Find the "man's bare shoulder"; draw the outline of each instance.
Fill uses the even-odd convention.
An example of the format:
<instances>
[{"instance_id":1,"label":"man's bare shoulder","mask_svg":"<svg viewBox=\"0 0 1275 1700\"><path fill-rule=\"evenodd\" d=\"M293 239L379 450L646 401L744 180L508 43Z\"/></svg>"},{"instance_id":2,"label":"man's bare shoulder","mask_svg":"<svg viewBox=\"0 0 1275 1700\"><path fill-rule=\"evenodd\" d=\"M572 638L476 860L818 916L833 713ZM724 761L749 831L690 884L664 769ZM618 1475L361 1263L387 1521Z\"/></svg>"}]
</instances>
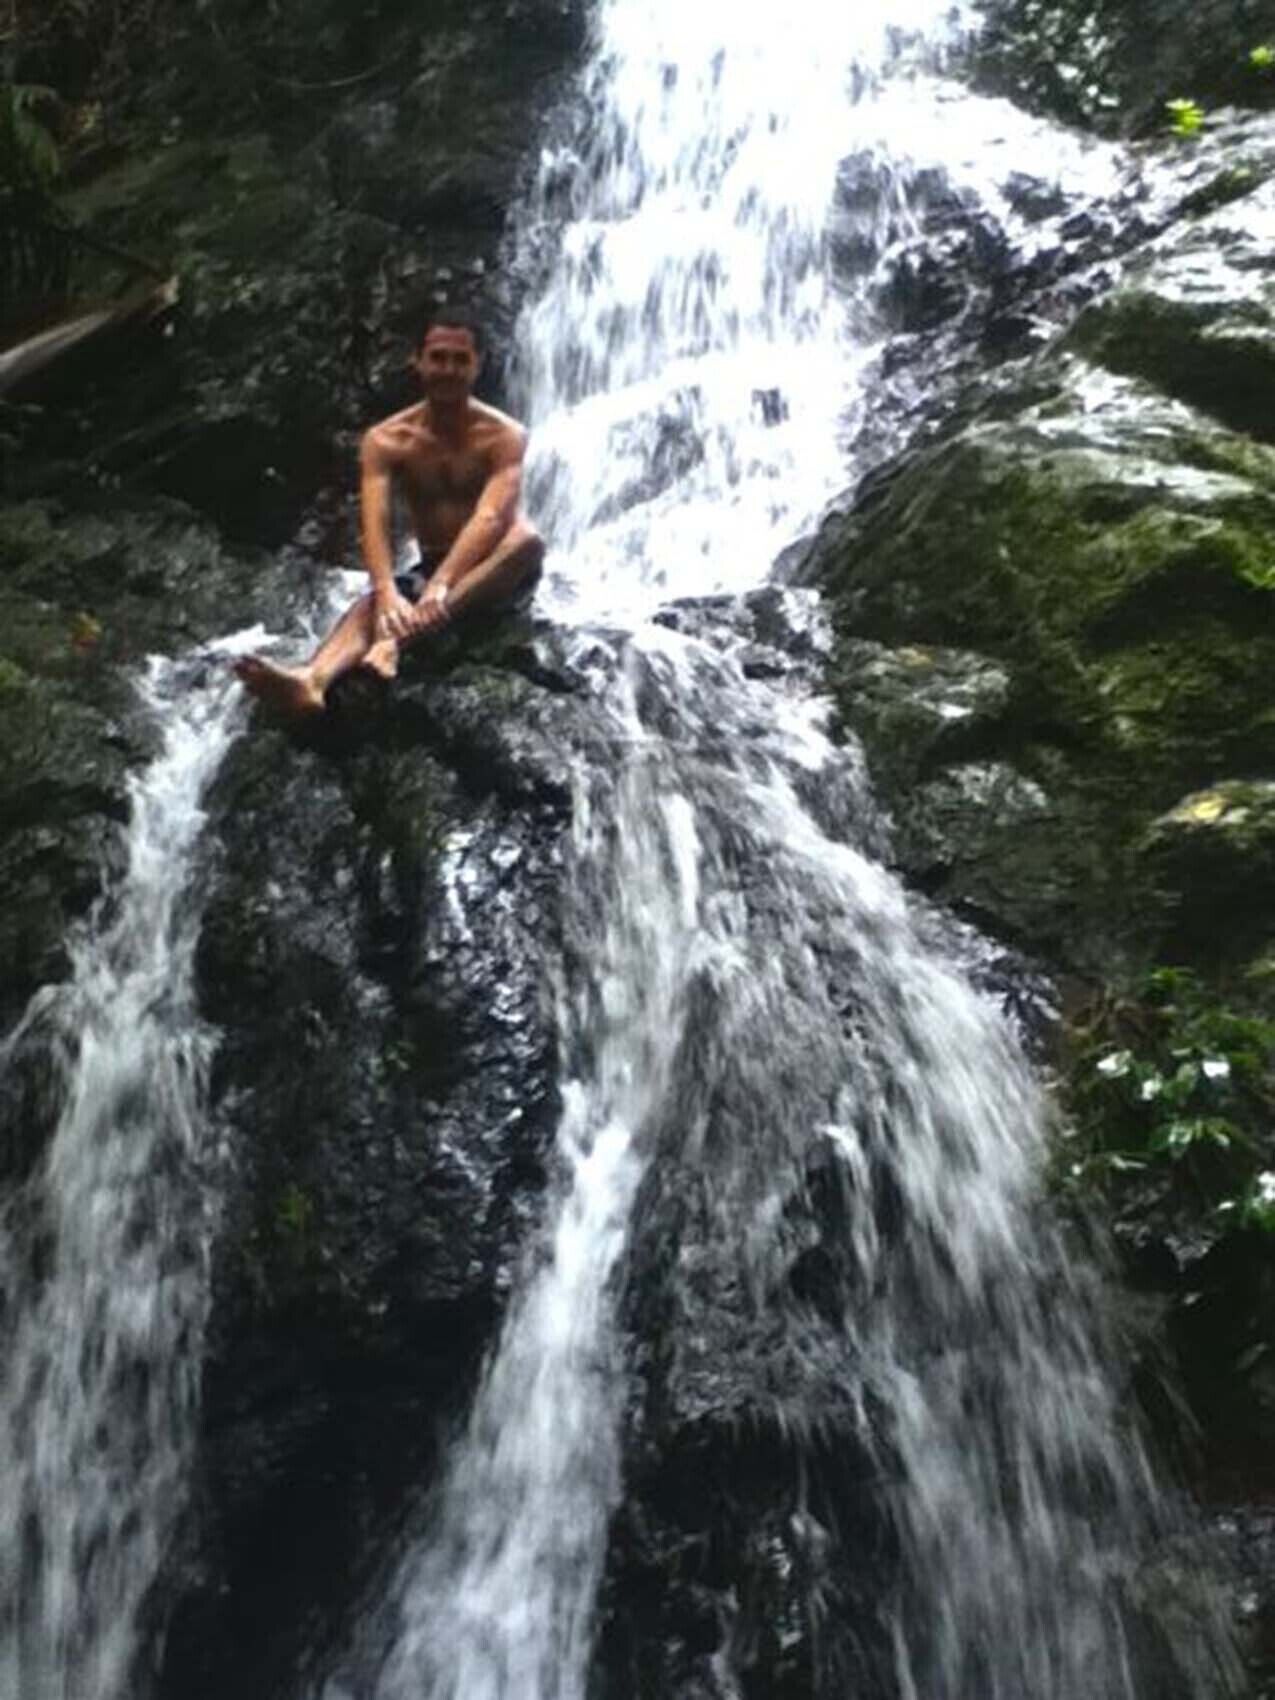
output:
<instances>
[{"instance_id":1,"label":"man's bare shoulder","mask_svg":"<svg viewBox=\"0 0 1275 1700\"><path fill-rule=\"evenodd\" d=\"M476 446L481 446L485 451L506 456L516 453L520 454L525 447L528 437L527 429L512 417L489 405L470 399L471 430Z\"/></svg>"},{"instance_id":2,"label":"man's bare shoulder","mask_svg":"<svg viewBox=\"0 0 1275 1700\"><path fill-rule=\"evenodd\" d=\"M419 452L425 432L425 408L417 403L371 426L364 434L361 444L361 452L365 461L394 464L408 454Z\"/></svg>"}]
</instances>

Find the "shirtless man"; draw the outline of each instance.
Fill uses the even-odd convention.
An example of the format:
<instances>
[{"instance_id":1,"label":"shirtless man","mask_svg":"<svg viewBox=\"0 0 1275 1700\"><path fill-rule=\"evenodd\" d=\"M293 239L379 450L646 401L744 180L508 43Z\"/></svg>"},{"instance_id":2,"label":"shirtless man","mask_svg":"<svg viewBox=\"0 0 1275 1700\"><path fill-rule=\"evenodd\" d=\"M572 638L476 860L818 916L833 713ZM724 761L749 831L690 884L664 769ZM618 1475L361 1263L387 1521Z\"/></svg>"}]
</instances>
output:
<instances>
[{"instance_id":1,"label":"shirtless man","mask_svg":"<svg viewBox=\"0 0 1275 1700\"><path fill-rule=\"evenodd\" d=\"M446 625L460 613L505 603L538 575L544 552L542 540L520 510L520 489L527 434L513 419L471 398L481 361L481 343L475 328L461 314L442 310L429 321L414 363L427 399L370 428L361 444L361 539L372 588L343 615L308 663L286 668L257 655L244 658L235 669L247 689L271 706L297 717L320 713L333 680L359 665L390 679L396 674L400 645ZM421 552L417 570L394 578L391 530L391 483L398 476Z\"/></svg>"}]
</instances>

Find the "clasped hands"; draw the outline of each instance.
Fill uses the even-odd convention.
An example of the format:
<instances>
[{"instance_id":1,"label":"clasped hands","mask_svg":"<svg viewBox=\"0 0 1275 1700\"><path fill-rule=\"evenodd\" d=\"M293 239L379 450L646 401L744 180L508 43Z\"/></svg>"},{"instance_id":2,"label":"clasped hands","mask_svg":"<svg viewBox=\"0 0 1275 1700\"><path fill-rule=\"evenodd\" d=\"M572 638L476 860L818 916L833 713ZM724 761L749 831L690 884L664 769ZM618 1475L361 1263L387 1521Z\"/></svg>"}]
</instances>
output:
<instances>
[{"instance_id":1,"label":"clasped hands","mask_svg":"<svg viewBox=\"0 0 1275 1700\"><path fill-rule=\"evenodd\" d=\"M393 586L377 599L375 609L375 638L379 641L390 639L402 641L422 632L438 628L448 623L451 617L448 608L449 586L434 578L427 585L419 601L414 605Z\"/></svg>"}]
</instances>

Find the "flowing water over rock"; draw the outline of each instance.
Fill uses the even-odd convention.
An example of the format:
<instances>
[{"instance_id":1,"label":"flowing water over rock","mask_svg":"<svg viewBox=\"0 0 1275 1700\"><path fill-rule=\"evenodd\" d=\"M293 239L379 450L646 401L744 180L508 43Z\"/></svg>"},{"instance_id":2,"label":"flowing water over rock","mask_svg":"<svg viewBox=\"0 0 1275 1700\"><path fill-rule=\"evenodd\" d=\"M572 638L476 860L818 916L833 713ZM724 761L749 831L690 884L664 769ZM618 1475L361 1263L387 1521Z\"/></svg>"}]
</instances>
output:
<instances>
[{"instance_id":1,"label":"flowing water over rock","mask_svg":"<svg viewBox=\"0 0 1275 1700\"><path fill-rule=\"evenodd\" d=\"M618 1418L624 1380L611 1325L612 1277L625 1242L628 1216L650 1142L650 1123L662 1111L685 1020L688 989L714 945L699 933L698 850L691 807L661 767L662 748L641 733L636 721L618 785L601 770L579 776L567 879L574 894L568 950L587 971L569 976L560 1013L573 1067L558 1141L563 1175L551 1246L511 1307L500 1346L441 1496L437 1525L403 1583L409 1618L376 1689L387 1700L422 1693L463 1697L578 1694L591 1643L593 1603L605 1550L607 1519L619 1492Z\"/></svg>"},{"instance_id":2,"label":"flowing water over rock","mask_svg":"<svg viewBox=\"0 0 1275 1700\"><path fill-rule=\"evenodd\" d=\"M1201 1700L1231 1687L1227 1645L1202 1605L1188 1639L1172 1631L1158 1596L1189 1598L1163 1503L1106 1375L1092 1294L1040 1205L1045 1115L1017 1033L992 994L986 946L908 897L882 866L890 847L857 751L830 743L815 686L824 639L811 593L760 591L774 559L862 465L883 454L931 380L924 353L887 373L886 339L953 322L1067 212L1056 170L1115 193L1112 150L1081 147L945 79L944 61L960 26L935 0L837 12L800 0L778 18L745 8L605 0L579 110L562 118L516 241L526 266L546 279L520 322L522 406L535 430L530 499L555 544L546 596L577 696L567 771L573 821L561 868L562 958L555 990L563 1108L545 1205L468 1417L349 1646L312 1691L332 1700L581 1700L588 1693L779 1700L856 1694L901 1700ZM53 1143L4 1216L5 1476L0 1700L135 1700L183 1507L217 1192L202 1099L212 1040L193 1003L190 965L205 887L199 860L200 800L234 728L228 692L159 672L150 689L168 728L163 754L136 782L128 867L77 944L74 979L33 1006L2 1060L47 1056L61 1113ZM471 937L459 839L443 855L451 934L420 975L453 971ZM482 690L462 670L448 714L416 710L440 749L472 732ZM916 258L916 238L937 219L971 268L963 288ZM436 763L407 795L405 837L429 835ZM451 1154L459 1168L472 1127L457 1117ZM365 1016L388 997L369 971ZM298 790L317 778L287 751ZM338 906L358 881L340 860ZM735 1522L700 1517L713 1495Z\"/></svg>"},{"instance_id":3,"label":"flowing water over rock","mask_svg":"<svg viewBox=\"0 0 1275 1700\"><path fill-rule=\"evenodd\" d=\"M191 963L201 909L194 853L203 821L200 800L235 732L238 691L219 668L215 681L195 682L190 663L155 662L140 686L145 705L163 729L161 753L133 782L125 868L74 943L70 983L40 993L0 1053L0 1069L41 1054L59 1107L55 1134L39 1167L6 1203L2 1227L4 1392L0 1412L3 1496L0 1502L0 1692L6 1700L122 1700L139 1692L151 1598L182 1513L196 1410L215 1192L208 1181L215 1154L202 1111L213 1038L193 1007Z\"/></svg>"},{"instance_id":4,"label":"flowing water over rock","mask_svg":"<svg viewBox=\"0 0 1275 1700\"><path fill-rule=\"evenodd\" d=\"M890 18L799 4L775 19L615 1L604 7L585 120L546 160L523 240L551 277L521 319L523 378L536 441L532 498L557 546L548 605L572 619L633 626L632 636L579 634L601 745L581 752L564 898L570 942L559 1000L567 1101L543 1247L533 1249L466 1427L406 1556L325 1699L580 1700L590 1690L596 1594L621 1485L620 1424L636 1376L670 1422L772 1426L786 1436L836 1435L869 1485L862 1527L832 1528L799 1503L772 1562L807 1572L792 1640L818 1646L783 1694L881 1693L917 1700L1118 1700L1224 1691L1232 1672L1210 1618L1191 1647L1159 1624L1146 1562L1163 1516L1137 1437L1124 1431L1093 1335L1091 1295L1039 1207L1045 1116L1014 1029L968 975L979 954L909 902L877 861L887 841L855 756L828 744L798 655L818 653L818 615L795 594L770 609L778 648L740 638L722 591L747 591L845 480L844 456L883 337L886 277L917 224L916 184L950 168L1008 224L1006 138L1040 140L1040 129L935 80L951 26L936 7ZM687 1694L778 1694L756 1647L779 1629L753 1620L736 1593L721 1605ZM628 1368L618 1297L655 1255L667 1334L635 1342L644 1370ZM637 1657L615 1679L626 1692L673 1693ZM836 233L830 220L840 160L858 159ZM641 624L669 594L706 601ZM837 1576L859 1562L855 1612ZM837 280L834 233L855 261ZM949 151L947 125L977 118Z\"/></svg>"}]
</instances>

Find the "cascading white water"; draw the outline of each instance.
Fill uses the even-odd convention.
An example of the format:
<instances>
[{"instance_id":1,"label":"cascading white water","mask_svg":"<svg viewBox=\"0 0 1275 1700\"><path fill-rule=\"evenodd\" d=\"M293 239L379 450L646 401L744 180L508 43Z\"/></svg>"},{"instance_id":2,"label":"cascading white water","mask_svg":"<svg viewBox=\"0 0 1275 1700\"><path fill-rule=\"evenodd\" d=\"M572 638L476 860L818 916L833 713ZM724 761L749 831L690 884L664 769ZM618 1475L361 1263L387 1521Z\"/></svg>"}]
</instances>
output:
<instances>
[{"instance_id":1,"label":"cascading white water","mask_svg":"<svg viewBox=\"0 0 1275 1700\"><path fill-rule=\"evenodd\" d=\"M223 665L205 682L193 682L190 662L153 662L141 685L142 698L164 730L160 754L132 780L125 869L72 942L73 972L66 985L41 992L0 1054L2 1069L19 1046L46 1045L57 1078L61 1114L39 1167L6 1203L0 1234L5 1377L0 1404L0 1689L1 1700L131 1700L139 1693L146 1610L181 1513L198 1392L211 1216L205 1170L212 1158L202 1104L213 1035L200 1023L192 997L192 959L199 917L193 855L203 818L200 801L234 733L241 696Z\"/></svg>"},{"instance_id":2,"label":"cascading white water","mask_svg":"<svg viewBox=\"0 0 1275 1700\"><path fill-rule=\"evenodd\" d=\"M558 1147L563 1173L550 1247L511 1306L499 1347L442 1490L435 1529L401 1578L404 1620L375 1690L379 1700L414 1700L422 1694L454 1700L573 1700L580 1695L609 1515L618 1490L618 1420L622 1375L613 1354L611 1276L624 1245L633 1195L642 1173L649 1123L662 1107L682 1025L686 984L701 965L697 851L691 809L661 773L659 752L632 722L636 738L617 783L602 770L578 776L569 877L571 946L593 965L585 981L565 984L560 1001L568 1054L579 1058L578 1073L567 1081Z\"/></svg>"},{"instance_id":3,"label":"cascading white water","mask_svg":"<svg viewBox=\"0 0 1275 1700\"><path fill-rule=\"evenodd\" d=\"M838 277L832 262L831 217L840 162L859 154L873 189L847 215L864 250L881 260L917 232L908 192L919 171L937 166L1013 225L997 186L1014 170L1038 169L1046 181L1066 166L1073 187L1106 188L1114 171L1112 149L1065 135L934 75L965 29L961 8L933 0L834 7L798 0L778 19L758 6L602 0L596 48L571 134L545 152L536 190L519 223L525 252L540 259L548 278L517 324L515 388L534 430L529 481L536 513L552 543L546 605L566 617L640 619L668 596L745 590L766 580L777 550L807 527L849 480L843 443L860 413L884 332L873 307L874 276Z\"/></svg>"},{"instance_id":4,"label":"cascading white water","mask_svg":"<svg viewBox=\"0 0 1275 1700\"><path fill-rule=\"evenodd\" d=\"M871 278L835 280L827 231L839 163L853 152L866 160L856 216L878 261L913 230L907 186L921 166L940 166L1009 221L995 185L1012 169L1111 168L1110 158L937 79L956 20L937 0L837 8L796 0L782 12L671 0L602 0L597 45L573 137L547 151L521 240L548 280L519 320L519 376L533 435L531 505L552 541L546 606L567 619L633 627L595 707L608 759L582 768L564 906L574 939L560 999L567 1097L544 1249L530 1263L432 1506L433 1524L391 1584L388 1648L361 1652L322 1693L400 1700L581 1700L587 1690L594 1599L615 1499L623 1366L614 1292L642 1168L654 1161L713 1176L692 1207L701 1250L738 1272L730 1291L755 1296L758 1330L787 1327L764 1309L783 1257L781 1220L813 1155L832 1152L849 1202L841 1347L859 1379L837 1389L877 1467L897 1558L873 1611L886 1651L881 1691L905 1700L1134 1700L1141 1692L1125 1603L1135 1551L1155 1519L1155 1491L1141 1453L1120 1427L1060 1243L1035 1206L1044 1126L1036 1091L1009 1026L945 958L893 879L838 836L853 821L866 847L878 830L855 763L823 738L816 709L746 677L728 636L711 646L640 625L660 601L760 585L776 554L851 478L842 447L879 345ZM1208 1635L1183 1694L1228 1683ZM725 1645L714 1671L722 1694L740 1693Z\"/></svg>"}]
</instances>

